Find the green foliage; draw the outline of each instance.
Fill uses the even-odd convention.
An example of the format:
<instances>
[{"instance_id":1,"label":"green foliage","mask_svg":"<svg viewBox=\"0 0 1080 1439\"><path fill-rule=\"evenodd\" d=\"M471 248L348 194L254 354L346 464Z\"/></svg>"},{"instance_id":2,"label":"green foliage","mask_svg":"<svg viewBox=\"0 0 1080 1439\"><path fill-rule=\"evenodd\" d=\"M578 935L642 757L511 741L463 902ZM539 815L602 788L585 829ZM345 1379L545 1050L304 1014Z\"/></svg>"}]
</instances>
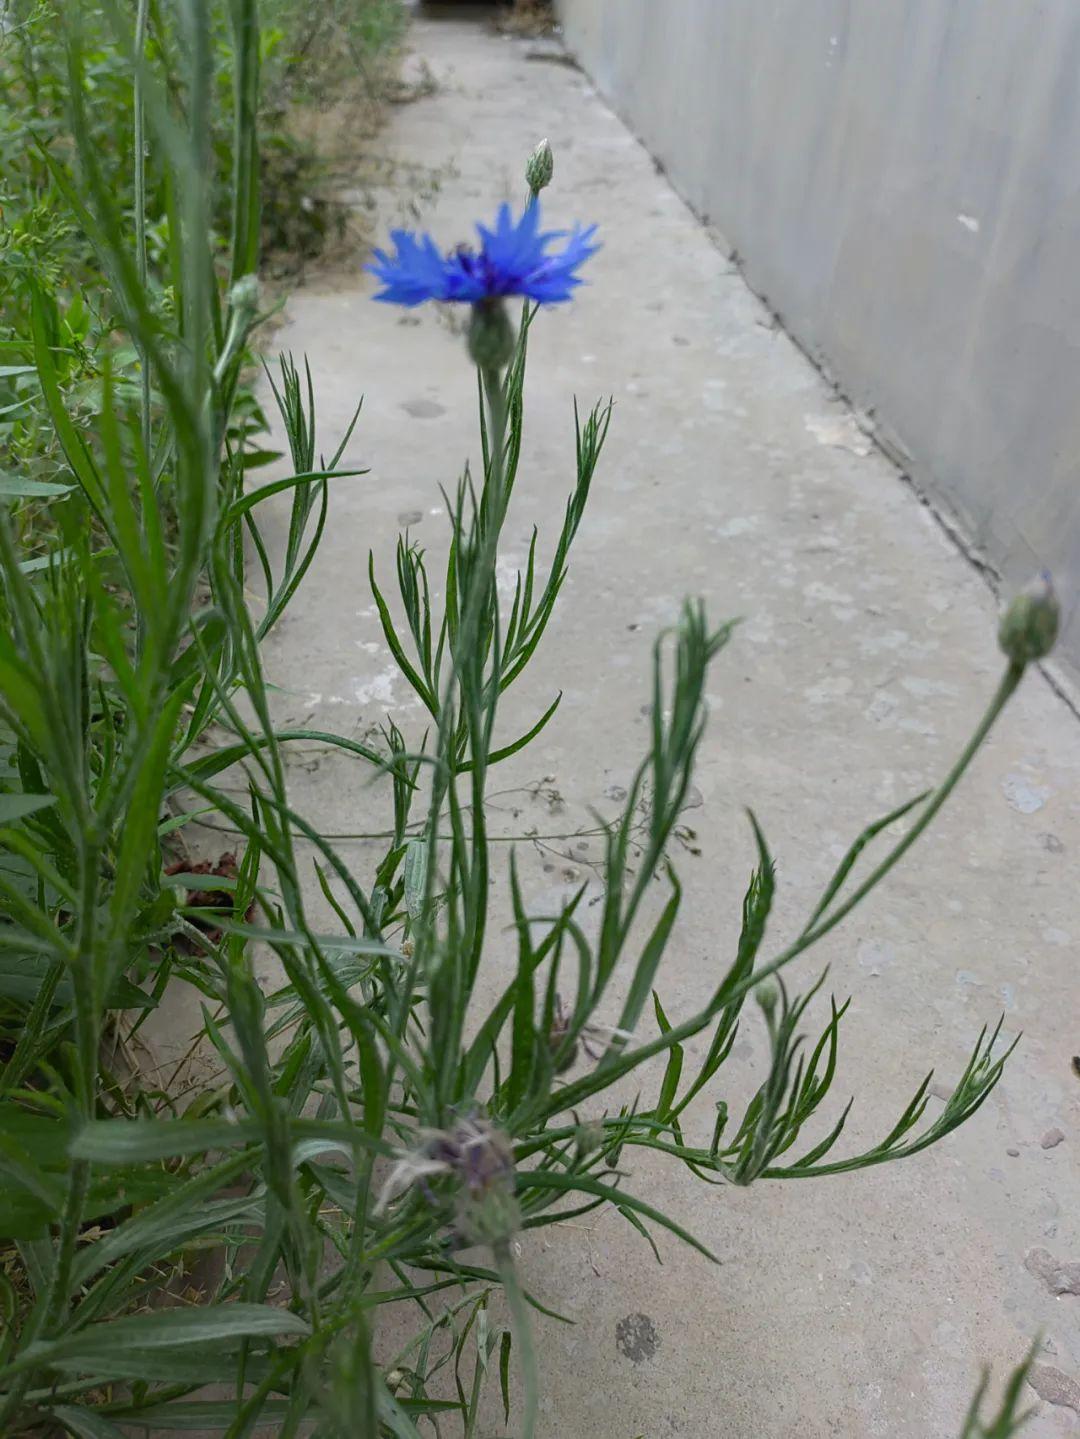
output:
<instances>
[{"instance_id":1,"label":"green foliage","mask_svg":"<svg viewBox=\"0 0 1080 1439\"><path fill-rule=\"evenodd\" d=\"M131 62L133 34L118 44L113 19L130 13L112 0L6 0L0 46L0 73L5 99L0 124L0 470L47 481L67 478L64 456L26 368L30 289L40 283L55 297L58 313L55 353L59 380L73 424L91 425L102 373L108 364L118 384L137 384L138 355L132 342L116 340L128 328L116 304L114 277L102 270L103 255L69 200L80 187L78 152L69 127L69 41L78 33L83 93L81 145L91 149L118 213L137 229L145 270L139 277L165 315L177 305L174 283L176 202L162 145L136 145L137 79ZM403 13L398 0L358 0L308 7L291 0L268 0L257 49L237 52L232 19L236 0L215 0L207 7L213 68L206 147L214 163L207 202L215 265L227 264L232 227L237 138L253 147L258 126L262 145L243 160L260 171L259 231L263 255L286 271L320 252L341 223L341 213L321 193L322 158L295 120L302 107L347 93L359 71L368 87L377 87L380 64L399 39ZM147 62L168 78L170 97L179 114L191 103L184 61L186 40L174 5L137 0ZM251 113L238 132L233 111L233 83L246 87ZM20 519L26 530L49 519L41 506L25 506ZM262 417L247 396L248 430L257 433ZM133 147L144 150L142 164L132 164Z\"/></svg>"},{"instance_id":2,"label":"green foliage","mask_svg":"<svg viewBox=\"0 0 1080 1439\"><path fill-rule=\"evenodd\" d=\"M403 37L406 15L398 0L326 0L318 6L298 6L294 0L267 0L260 12L264 55L270 57L264 95L264 111L273 114L293 100L325 102L327 96L340 95L343 84L353 85L358 72L364 85L375 87L378 82L373 68L379 57L392 50Z\"/></svg>"},{"instance_id":3,"label":"green foliage","mask_svg":"<svg viewBox=\"0 0 1080 1439\"><path fill-rule=\"evenodd\" d=\"M1013 1439L1032 1416L1032 1408L1021 1410L1022 1398L1035 1353L1034 1348L1026 1358L1012 1373L1006 1385L999 1409L988 1420L982 1414L990 1377L984 1375L965 1420L960 1439Z\"/></svg>"},{"instance_id":4,"label":"green foliage","mask_svg":"<svg viewBox=\"0 0 1080 1439\"><path fill-rule=\"evenodd\" d=\"M997 1083L1004 1058L984 1033L944 1110L928 1118L925 1080L886 1137L857 1155L834 1159L847 1111L805 1140L831 1090L844 1008L836 1003L808 1055L803 1027L814 992L793 999L780 976L885 877L948 797L1023 673L1012 663L972 740L940 787L869 826L853 843L795 941L764 954L777 881L771 852L751 816L755 855L736 949L699 1010L681 1017L662 999L664 954L682 899L669 854L703 732L709 668L733 635L692 602L654 648L651 736L620 817L603 828L602 899L594 938L581 924L582 890L543 925L533 918L511 859L511 976L493 1005L481 1002L494 864L486 817L488 774L557 716L557 696L521 737L495 745L499 702L539 648L558 599L608 431L610 404L575 417L575 470L559 534L534 540L508 606L495 583L500 543L520 474L531 307L523 312L510 366L480 375L481 461L453 491L448 549L438 565L404 537L396 554L396 597L371 557L372 584L387 642L428 714L428 734L411 743L390 720L379 746L275 726L258 647L301 584L322 533L352 426L325 459L309 375L286 356L273 377L290 463L285 477L251 489L242 367L257 314L259 183L256 82L265 51L254 0L229 5L227 38L209 0L150 4L144 64L132 58L126 17L107 56L76 23L65 27L69 159L45 168L101 280L102 305L121 340L77 377L67 276L26 272L17 295L20 385L52 438L54 488L28 494L9 486L0 535L0 738L6 762L0 794L0 1233L9 1238L0 1283L7 1324L0 1352L0 1431L114 1436L129 1425L246 1435L266 1424L285 1434L418 1436L449 1415L475 1435L482 1389L497 1373L508 1423L513 1365L521 1366L521 1432L534 1434L540 1384L530 1331L539 1303L524 1291L514 1265L514 1235L610 1204L650 1245L658 1228L708 1252L679 1222L636 1192L620 1162L635 1146L662 1153L708 1184L804 1178L886 1163L924 1149L972 1115ZM392 835L379 861L359 874L297 808L286 779L285 747L312 737L349 755L388 814ZM224 1078L181 1098L167 1082L115 1067L119 1043L180 977L204 998L202 1041ZM772 1050L767 1075L733 1131L716 1083L756 990ZM128 104L134 65L150 158L121 186L93 104L100 69L109 103ZM236 856L200 870L175 849L190 811L234 831ZM262 535L259 510L270 495L287 496L291 522L280 554ZM666 1061L657 1091L621 1103L612 1088L657 1055ZM254 974L255 943L275 954L283 980L266 994ZM909 826L860 881L862 852L904 818ZM374 1345L391 1314L413 1325L395 1354ZM152 195L161 194L167 241L155 251ZM709 1040L694 1072L686 1041L704 1032ZM135 194L146 195L146 225L128 223ZM337 920L328 933L313 920L311 897ZM26 505L47 505L49 526L27 524Z\"/></svg>"}]
</instances>

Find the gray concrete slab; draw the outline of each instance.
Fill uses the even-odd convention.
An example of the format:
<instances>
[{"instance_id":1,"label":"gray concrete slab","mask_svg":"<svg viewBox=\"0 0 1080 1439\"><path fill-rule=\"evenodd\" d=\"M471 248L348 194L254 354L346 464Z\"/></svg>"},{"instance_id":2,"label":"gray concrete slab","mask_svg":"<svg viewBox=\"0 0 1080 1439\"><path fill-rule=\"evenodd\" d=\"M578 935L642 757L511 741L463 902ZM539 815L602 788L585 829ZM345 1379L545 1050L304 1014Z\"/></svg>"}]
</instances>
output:
<instances>
[{"instance_id":1,"label":"gray concrete slab","mask_svg":"<svg viewBox=\"0 0 1080 1439\"><path fill-rule=\"evenodd\" d=\"M386 136L378 225L417 220L447 243L468 240L473 220L520 196L522 157L545 134L557 155L549 219L598 221L605 245L576 304L538 318L530 366L526 449L503 561L510 576L537 521L548 555L573 468L572 401L615 396L613 428L558 612L539 658L508 704L505 734L534 718L561 687L564 706L546 734L498 777L501 833L565 836L521 845L528 899L541 912L589 871L589 841L573 837L593 805L608 813L644 747L649 647L687 594L703 595L713 617L746 616L735 642L717 661L687 843L676 857L686 890L682 918L658 984L669 1014L689 1014L730 959L753 852L742 807L754 805L779 861L773 953L804 918L839 853L867 821L942 776L996 683L995 608L988 591L791 341L780 331L640 147L580 74L543 44L499 37L455 6L417 22L411 41L438 81L436 92L396 111ZM661 1238L662 1267L617 1214L545 1231L523 1244L524 1271L540 1296L577 1322L541 1326L544 1436L762 1439L954 1436L983 1361L1010 1365L1041 1329L1047 1366L1080 1380L1080 1304L1024 1264L1032 1248L1080 1259L1080 1085L1069 1064L1079 1045L1080 728L1067 708L1034 673L939 824L882 891L797 970L804 984L828 961L835 992L854 995L837 1080L838 1103L856 1093L847 1151L886 1132L929 1066L955 1077L980 1027L998 1019L1024 1037L1000 1087L975 1120L936 1149L901 1165L817 1183L710 1189L678 1169L630 1156L631 1184L690 1227L720 1254L718 1267ZM302 290L290 302L277 344L311 358L327 450L363 392L364 416L347 454L371 473L334 486L331 520L320 558L266 652L282 715L357 734L392 713L413 742L425 727L384 646L366 581L367 549L390 580L396 532L405 525L436 555L445 552L445 518L440 490L477 451L473 382L460 336L432 309L407 314L372 303L360 257L346 283ZM388 797L353 763L315 754L294 759L293 799L330 834L359 835L386 827ZM761 1034L752 1014L717 1095L745 1095L761 1071ZM1080 1416L1051 1384L1028 1432L1036 1439L1080 1433ZM377 846L342 840L361 872Z\"/></svg>"}]
</instances>

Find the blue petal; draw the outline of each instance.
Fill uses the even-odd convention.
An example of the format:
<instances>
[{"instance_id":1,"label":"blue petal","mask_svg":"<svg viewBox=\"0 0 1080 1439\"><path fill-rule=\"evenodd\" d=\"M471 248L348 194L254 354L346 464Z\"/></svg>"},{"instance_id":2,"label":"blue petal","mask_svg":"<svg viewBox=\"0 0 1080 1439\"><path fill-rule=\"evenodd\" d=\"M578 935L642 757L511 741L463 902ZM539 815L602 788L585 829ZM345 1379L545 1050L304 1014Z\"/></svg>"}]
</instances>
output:
<instances>
[{"instance_id":1,"label":"blue petal","mask_svg":"<svg viewBox=\"0 0 1080 1439\"><path fill-rule=\"evenodd\" d=\"M393 256L376 249L374 262L365 267L381 282L383 288L375 294L377 300L412 307L431 299L446 299L448 286L447 266L429 234L418 238L409 231L395 230L390 233L396 252Z\"/></svg>"},{"instance_id":2,"label":"blue petal","mask_svg":"<svg viewBox=\"0 0 1080 1439\"><path fill-rule=\"evenodd\" d=\"M600 247L593 242L596 226L571 231L540 231L540 204L532 202L516 221L508 204L500 205L493 228L476 225L480 246L478 254L463 249L443 257L428 234L418 238L409 231L395 230L390 234L396 248L393 256L377 249L373 262L366 267L383 285L374 298L411 307L430 299L474 303L493 297L521 295L545 304L568 301L581 281L576 271ZM550 253L553 243L566 240L560 252Z\"/></svg>"}]
</instances>

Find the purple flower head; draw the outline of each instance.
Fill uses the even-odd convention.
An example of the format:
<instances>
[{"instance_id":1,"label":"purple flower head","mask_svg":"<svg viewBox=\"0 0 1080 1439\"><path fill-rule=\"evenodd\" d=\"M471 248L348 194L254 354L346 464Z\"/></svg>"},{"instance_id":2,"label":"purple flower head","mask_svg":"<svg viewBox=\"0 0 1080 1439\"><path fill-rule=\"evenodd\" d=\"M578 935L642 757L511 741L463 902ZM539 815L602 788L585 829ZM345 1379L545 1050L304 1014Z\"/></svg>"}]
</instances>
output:
<instances>
[{"instance_id":1,"label":"purple flower head","mask_svg":"<svg viewBox=\"0 0 1080 1439\"><path fill-rule=\"evenodd\" d=\"M599 247L594 241L596 226L576 227L571 231L540 231L540 206L533 201L515 222L507 203L500 207L493 230L478 224L479 250L464 247L443 256L428 233L419 237L408 230L391 231L395 254L376 249L374 262L366 267L382 284L374 299L412 307L429 300L478 304L494 298L519 295L544 304L568 301L581 280L576 271ZM565 241L561 249L549 254L551 245L560 239Z\"/></svg>"}]
</instances>

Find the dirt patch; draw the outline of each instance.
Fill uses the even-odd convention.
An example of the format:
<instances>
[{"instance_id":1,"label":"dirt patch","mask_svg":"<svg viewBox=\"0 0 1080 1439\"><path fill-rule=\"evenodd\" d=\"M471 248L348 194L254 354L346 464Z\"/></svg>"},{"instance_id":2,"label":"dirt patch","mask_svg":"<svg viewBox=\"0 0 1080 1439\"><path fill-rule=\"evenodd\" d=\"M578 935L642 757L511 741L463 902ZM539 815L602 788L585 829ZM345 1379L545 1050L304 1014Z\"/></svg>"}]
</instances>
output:
<instances>
[{"instance_id":1,"label":"dirt patch","mask_svg":"<svg viewBox=\"0 0 1080 1439\"><path fill-rule=\"evenodd\" d=\"M370 241L368 190L379 182L378 141L391 110L434 93L438 86L427 62L408 51L406 20L383 20L393 37L368 50L344 29L339 35L332 24L323 39L332 59L305 70L302 81L281 86L276 98L278 122L276 142L263 149L263 278L283 293L297 283L330 275Z\"/></svg>"},{"instance_id":2,"label":"dirt patch","mask_svg":"<svg viewBox=\"0 0 1080 1439\"><path fill-rule=\"evenodd\" d=\"M496 28L503 32L532 37L553 34L558 27L551 0L516 0L513 5L500 12L495 21Z\"/></svg>"},{"instance_id":3,"label":"dirt patch","mask_svg":"<svg viewBox=\"0 0 1080 1439\"><path fill-rule=\"evenodd\" d=\"M642 1313L636 1313L627 1316L618 1322L615 1329L616 1347L620 1354L635 1364L640 1364L654 1357L660 1345L660 1340L655 1324L649 1316Z\"/></svg>"}]
</instances>

